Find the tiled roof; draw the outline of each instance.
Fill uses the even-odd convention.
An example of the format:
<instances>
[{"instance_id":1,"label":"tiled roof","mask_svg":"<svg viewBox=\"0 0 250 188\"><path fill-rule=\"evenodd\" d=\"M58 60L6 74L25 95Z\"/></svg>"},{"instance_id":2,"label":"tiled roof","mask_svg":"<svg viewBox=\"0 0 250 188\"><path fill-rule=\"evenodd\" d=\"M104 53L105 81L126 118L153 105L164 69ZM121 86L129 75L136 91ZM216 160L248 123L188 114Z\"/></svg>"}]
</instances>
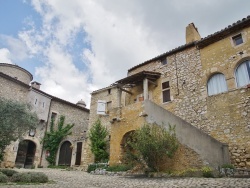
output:
<instances>
[{"instance_id":1,"label":"tiled roof","mask_svg":"<svg viewBox=\"0 0 250 188\"><path fill-rule=\"evenodd\" d=\"M178 47L162 54L144 62L133 67L128 70L128 72L129 72L141 66L143 66L153 61L162 59L163 58L169 55L171 55L177 52L181 51L185 49L196 45L198 48L202 48L210 44L220 40L224 38L230 34L239 30L246 27L250 26L250 16L247 16L247 17L232 24L221 30L216 32L213 34L209 35L206 37L198 41L189 43Z\"/></svg>"},{"instance_id":2,"label":"tiled roof","mask_svg":"<svg viewBox=\"0 0 250 188\"><path fill-rule=\"evenodd\" d=\"M152 79L150 80L155 80L159 78L161 75L162 74L158 72L148 71L143 71L139 72L130 76L124 78L115 82L114 85L119 84L123 85L128 84L134 84L141 81L145 78Z\"/></svg>"},{"instance_id":3,"label":"tiled roof","mask_svg":"<svg viewBox=\"0 0 250 188\"><path fill-rule=\"evenodd\" d=\"M225 28L221 30L216 32L213 34L206 36L208 37L203 38L195 43L200 48L202 48L210 44L220 40L237 31L246 27L249 27L250 25L250 16L246 16L248 17L241 19L243 20L239 20L231 25L229 25Z\"/></svg>"},{"instance_id":4,"label":"tiled roof","mask_svg":"<svg viewBox=\"0 0 250 188\"><path fill-rule=\"evenodd\" d=\"M67 104L76 108L78 108L87 112L89 112L89 109L82 107L70 102L59 98L51 95L43 91L30 86L27 84L10 76L5 74L1 72L0 71L0 76L11 81L16 83L22 86L27 88L27 89L31 88L37 92L41 93L47 96L48 97L49 97L53 100L61 102Z\"/></svg>"},{"instance_id":5,"label":"tiled roof","mask_svg":"<svg viewBox=\"0 0 250 188\"><path fill-rule=\"evenodd\" d=\"M153 58L144 62L133 67L128 70L128 72L129 72L139 67L147 64L153 61L162 59L163 58L169 55L171 55L175 53L183 50L190 47L195 46L195 42L191 42L191 43L186 44L173 49L160 55Z\"/></svg>"}]
</instances>

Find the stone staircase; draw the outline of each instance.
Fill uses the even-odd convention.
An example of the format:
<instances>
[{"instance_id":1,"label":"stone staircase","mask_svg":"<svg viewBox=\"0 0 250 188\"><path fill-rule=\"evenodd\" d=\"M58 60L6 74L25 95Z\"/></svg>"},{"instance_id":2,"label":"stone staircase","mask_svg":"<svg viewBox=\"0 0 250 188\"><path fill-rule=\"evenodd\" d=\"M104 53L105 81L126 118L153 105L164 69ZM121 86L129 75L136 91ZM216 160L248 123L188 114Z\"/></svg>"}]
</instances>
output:
<instances>
[{"instance_id":1,"label":"stone staircase","mask_svg":"<svg viewBox=\"0 0 250 188\"><path fill-rule=\"evenodd\" d=\"M171 125L175 125L176 135L180 143L192 149L199 154L202 159L204 164L211 166L217 169L217 168L223 164L230 164L228 145L220 142L206 133L177 116L173 114L165 109L149 100L145 100L143 104L144 106L144 112L146 119L147 123L155 123L159 125L164 125L167 129Z\"/></svg>"}]
</instances>

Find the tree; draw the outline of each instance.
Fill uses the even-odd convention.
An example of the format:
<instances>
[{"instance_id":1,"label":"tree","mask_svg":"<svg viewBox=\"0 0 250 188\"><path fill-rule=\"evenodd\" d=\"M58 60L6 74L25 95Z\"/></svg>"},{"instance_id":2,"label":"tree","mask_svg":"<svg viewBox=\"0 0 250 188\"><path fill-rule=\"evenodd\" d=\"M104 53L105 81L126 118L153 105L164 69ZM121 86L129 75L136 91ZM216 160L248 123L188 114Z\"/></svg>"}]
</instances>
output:
<instances>
[{"instance_id":1,"label":"tree","mask_svg":"<svg viewBox=\"0 0 250 188\"><path fill-rule=\"evenodd\" d=\"M65 116L60 116L58 123L57 129L55 130L54 124L54 120L52 117L50 124L50 132L47 132L44 138L43 139L43 147L47 150L48 150L50 154L46 159L50 164L51 165L55 165L56 163L56 154L58 150L59 146L59 145L64 138L69 135L73 133L70 131L74 125L75 124L68 124L64 127Z\"/></svg>"},{"instance_id":2,"label":"tree","mask_svg":"<svg viewBox=\"0 0 250 188\"><path fill-rule=\"evenodd\" d=\"M90 130L89 139L90 137L91 145L90 143L92 153L93 153L95 158L95 162L103 162L108 161L109 155L107 151L108 147L108 139L107 141L108 132L106 128L102 125L100 119L98 119L93 125L91 129Z\"/></svg>"},{"instance_id":3,"label":"tree","mask_svg":"<svg viewBox=\"0 0 250 188\"><path fill-rule=\"evenodd\" d=\"M139 160L142 159L146 163L148 167L154 171L159 172L163 162L167 158L172 158L174 154L178 147L178 141L175 134L175 129L169 125L169 130L162 126L155 124L146 124L142 126L142 127L131 134L125 145L127 152L126 156L128 156L133 159Z\"/></svg>"},{"instance_id":4,"label":"tree","mask_svg":"<svg viewBox=\"0 0 250 188\"><path fill-rule=\"evenodd\" d=\"M36 114L37 113L31 112L31 108L28 104L22 103L15 101L8 100L1 98L0 99L0 161L3 159L4 151L6 147L7 146L13 141L15 141L23 136L24 133L30 129L34 129L38 124L38 118Z\"/></svg>"}]
</instances>

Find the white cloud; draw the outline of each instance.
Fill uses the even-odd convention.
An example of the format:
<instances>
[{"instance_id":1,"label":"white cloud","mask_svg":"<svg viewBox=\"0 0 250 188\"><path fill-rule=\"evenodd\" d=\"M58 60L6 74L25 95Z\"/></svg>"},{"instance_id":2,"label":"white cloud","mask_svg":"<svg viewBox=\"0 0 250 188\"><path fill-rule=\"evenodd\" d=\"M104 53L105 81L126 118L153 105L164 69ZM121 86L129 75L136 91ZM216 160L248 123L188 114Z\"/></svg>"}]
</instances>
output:
<instances>
[{"instance_id":1,"label":"white cloud","mask_svg":"<svg viewBox=\"0 0 250 188\"><path fill-rule=\"evenodd\" d=\"M13 64L10 57L11 55L10 56L10 51L6 48L1 48L0 51L0 63L4 63Z\"/></svg>"},{"instance_id":2,"label":"white cloud","mask_svg":"<svg viewBox=\"0 0 250 188\"><path fill-rule=\"evenodd\" d=\"M203 37L225 27L229 24L242 18L247 16L250 1L244 0L240 3L245 5L239 11L235 11L235 6L239 2L235 0L223 0L219 1L213 0L206 1L192 0L187 1L181 0L158 1L150 0L139 0L135 1L119 0L120 1L112 0L107 1L103 0L96 1L90 0L76 0L72 1L68 0L63 1L59 0L31 0L32 4L35 10L41 15L42 21L42 26L37 28L31 23L30 28L19 33L19 38L25 45L30 55L34 56L39 54L43 56L44 65L36 68L36 76L41 79L42 88L53 95L63 98L72 102L76 102L81 98L89 104L90 101L89 94L94 89L99 89L108 85L126 76L127 69L145 61L185 43L185 28L189 23L194 22ZM77 59L78 63L73 56L75 45L80 45L81 59ZM80 42L78 37L80 33L84 33L84 37ZM79 64L85 65L83 69L78 68Z\"/></svg>"}]
</instances>

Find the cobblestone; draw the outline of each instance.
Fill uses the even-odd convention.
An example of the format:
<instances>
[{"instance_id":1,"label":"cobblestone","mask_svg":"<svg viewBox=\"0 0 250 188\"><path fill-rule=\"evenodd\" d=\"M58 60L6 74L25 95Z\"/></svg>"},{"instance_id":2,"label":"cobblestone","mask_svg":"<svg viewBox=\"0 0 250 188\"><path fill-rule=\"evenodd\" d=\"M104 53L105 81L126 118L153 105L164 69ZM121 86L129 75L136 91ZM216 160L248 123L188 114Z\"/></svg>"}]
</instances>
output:
<instances>
[{"instance_id":1,"label":"cobblestone","mask_svg":"<svg viewBox=\"0 0 250 188\"><path fill-rule=\"evenodd\" d=\"M31 170L25 169L20 169L17 171L30 171L43 172L49 176L49 179L54 182L50 183L37 185L5 185L1 187L6 187L39 188L83 188L122 188L141 188L139 187L148 188L161 188L165 187L172 188L209 188L213 187L222 188L250 188L250 178L152 178L124 176L116 176L94 175L80 171L69 171L57 169L35 169Z\"/></svg>"}]
</instances>

